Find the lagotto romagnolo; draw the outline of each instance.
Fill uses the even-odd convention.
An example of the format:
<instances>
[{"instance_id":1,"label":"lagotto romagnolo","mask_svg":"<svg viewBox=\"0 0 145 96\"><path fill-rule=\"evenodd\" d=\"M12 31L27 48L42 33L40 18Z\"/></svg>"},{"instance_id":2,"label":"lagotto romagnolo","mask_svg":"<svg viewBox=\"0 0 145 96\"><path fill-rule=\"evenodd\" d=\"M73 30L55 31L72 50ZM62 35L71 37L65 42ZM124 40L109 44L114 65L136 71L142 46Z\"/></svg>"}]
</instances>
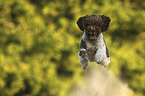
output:
<instances>
[{"instance_id":1,"label":"lagotto romagnolo","mask_svg":"<svg viewBox=\"0 0 145 96\"><path fill-rule=\"evenodd\" d=\"M80 30L84 31L84 33L81 40L79 54L78 53L79 57L79 60L81 65L84 70L87 69L89 62L89 61L93 62L97 62L99 64L103 65L104 67L108 67L108 66L110 62L110 57L108 49L105 43L105 40L104 40L102 32L107 31L107 30L109 26L110 21L111 21L109 17L103 15L99 15L91 14L92 15L87 15L79 18L77 22L78 26L79 26Z\"/></svg>"}]
</instances>

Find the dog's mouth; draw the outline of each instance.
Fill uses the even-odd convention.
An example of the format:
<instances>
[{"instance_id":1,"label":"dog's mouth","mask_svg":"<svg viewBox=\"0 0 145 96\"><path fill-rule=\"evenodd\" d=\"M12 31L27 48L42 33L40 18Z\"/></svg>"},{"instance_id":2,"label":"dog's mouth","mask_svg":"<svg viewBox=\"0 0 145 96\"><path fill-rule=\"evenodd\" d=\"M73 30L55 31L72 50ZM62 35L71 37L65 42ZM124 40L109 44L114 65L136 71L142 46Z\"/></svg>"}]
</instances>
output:
<instances>
[{"instance_id":1,"label":"dog's mouth","mask_svg":"<svg viewBox=\"0 0 145 96\"><path fill-rule=\"evenodd\" d=\"M92 40L95 39L96 39L97 36L94 34L88 34L88 38Z\"/></svg>"}]
</instances>

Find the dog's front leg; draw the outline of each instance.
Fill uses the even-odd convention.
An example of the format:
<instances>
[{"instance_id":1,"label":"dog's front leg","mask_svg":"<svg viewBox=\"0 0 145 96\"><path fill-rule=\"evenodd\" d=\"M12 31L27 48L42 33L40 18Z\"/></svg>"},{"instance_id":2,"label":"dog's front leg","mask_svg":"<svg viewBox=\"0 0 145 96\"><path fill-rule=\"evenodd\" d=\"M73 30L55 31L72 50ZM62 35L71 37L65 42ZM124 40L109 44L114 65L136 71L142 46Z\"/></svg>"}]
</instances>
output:
<instances>
[{"instance_id":1,"label":"dog's front leg","mask_svg":"<svg viewBox=\"0 0 145 96\"><path fill-rule=\"evenodd\" d=\"M88 65L88 60L86 58L86 50L84 49L80 49L79 53L78 56L79 54L79 59L80 63L82 66L82 67L84 70L87 69Z\"/></svg>"},{"instance_id":2,"label":"dog's front leg","mask_svg":"<svg viewBox=\"0 0 145 96\"><path fill-rule=\"evenodd\" d=\"M100 49L98 49L95 55L95 59L98 64L102 64L100 63L105 59L106 55L104 50Z\"/></svg>"},{"instance_id":3,"label":"dog's front leg","mask_svg":"<svg viewBox=\"0 0 145 96\"><path fill-rule=\"evenodd\" d=\"M95 56L95 59L97 63L103 65L104 67L108 67L109 63L110 63L110 57L109 56L107 57L106 51L101 49L98 49Z\"/></svg>"},{"instance_id":4,"label":"dog's front leg","mask_svg":"<svg viewBox=\"0 0 145 96\"><path fill-rule=\"evenodd\" d=\"M84 42L82 38L80 45L79 58L80 63L82 66L82 67L84 70L87 69L88 65L88 60L86 58L87 54L86 50L87 48L85 40Z\"/></svg>"}]
</instances>

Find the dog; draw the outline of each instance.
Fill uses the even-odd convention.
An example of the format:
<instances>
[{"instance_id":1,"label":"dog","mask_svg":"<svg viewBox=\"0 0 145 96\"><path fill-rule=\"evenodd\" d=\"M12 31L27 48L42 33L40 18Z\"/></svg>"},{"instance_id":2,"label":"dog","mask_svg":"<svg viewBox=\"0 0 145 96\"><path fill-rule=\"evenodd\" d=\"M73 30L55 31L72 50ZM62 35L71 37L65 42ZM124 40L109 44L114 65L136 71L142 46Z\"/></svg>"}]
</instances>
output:
<instances>
[{"instance_id":1,"label":"dog","mask_svg":"<svg viewBox=\"0 0 145 96\"><path fill-rule=\"evenodd\" d=\"M81 41L80 45L80 49L78 54L80 63L81 64L83 69L86 70L88 66L90 60L92 62L97 62L97 64L100 64L105 67L109 67L108 66L110 62L110 57L108 49L105 43L105 42L102 32L107 31L108 28L111 20L109 17L103 15L99 15L91 14L92 15L87 15L79 18L77 22L77 24L81 31L84 31Z\"/></svg>"}]
</instances>

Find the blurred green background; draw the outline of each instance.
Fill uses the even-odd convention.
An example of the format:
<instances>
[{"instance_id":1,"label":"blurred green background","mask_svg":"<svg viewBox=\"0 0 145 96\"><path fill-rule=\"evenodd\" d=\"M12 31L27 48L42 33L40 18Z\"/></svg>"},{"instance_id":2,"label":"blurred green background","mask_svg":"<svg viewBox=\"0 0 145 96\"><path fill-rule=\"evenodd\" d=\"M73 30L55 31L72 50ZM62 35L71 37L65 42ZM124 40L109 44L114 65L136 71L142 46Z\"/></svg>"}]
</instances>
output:
<instances>
[{"instance_id":1,"label":"blurred green background","mask_svg":"<svg viewBox=\"0 0 145 96\"><path fill-rule=\"evenodd\" d=\"M111 58L111 62L109 68L120 78L124 81L128 83L129 88L134 91L134 96L145 96L145 0L0 0L0 96L68 96L69 92L73 89L77 81L82 78L84 72L79 62L78 57L79 45L83 32L80 31L76 23L79 17L90 14L96 14L109 16L111 18L111 22L108 31L103 33L107 45L110 53Z\"/></svg>"}]
</instances>

